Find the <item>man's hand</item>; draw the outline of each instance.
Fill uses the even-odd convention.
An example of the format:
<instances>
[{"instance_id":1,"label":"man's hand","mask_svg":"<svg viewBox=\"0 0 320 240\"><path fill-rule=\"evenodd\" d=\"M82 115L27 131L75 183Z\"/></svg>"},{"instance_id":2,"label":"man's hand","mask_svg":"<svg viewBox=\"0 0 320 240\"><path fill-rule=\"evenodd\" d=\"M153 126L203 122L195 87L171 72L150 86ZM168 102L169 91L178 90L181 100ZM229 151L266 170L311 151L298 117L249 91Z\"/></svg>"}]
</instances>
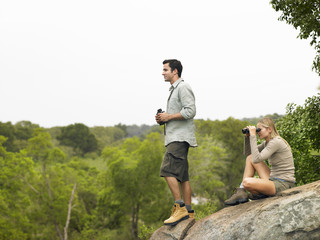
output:
<instances>
[{"instance_id":1,"label":"man's hand","mask_svg":"<svg viewBox=\"0 0 320 240\"><path fill-rule=\"evenodd\" d=\"M162 113L159 113L155 115L155 119L158 124L162 123L161 122L160 115Z\"/></svg>"},{"instance_id":2,"label":"man's hand","mask_svg":"<svg viewBox=\"0 0 320 240\"><path fill-rule=\"evenodd\" d=\"M157 123L160 124L162 122L168 122L170 119L170 114L169 114L165 112L161 113L158 113L155 117Z\"/></svg>"},{"instance_id":3,"label":"man's hand","mask_svg":"<svg viewBox=\"0 0 320 240\"><path fill-rule=\"evenodd\" d=\"M165 123L171 120L184 120L183 115L182 117L181 113L170 114L166 112L162 112L164 113L158 113L155 117L157 123L160 124L160 122L164 122Z\"/></svg>"}]
</instances>

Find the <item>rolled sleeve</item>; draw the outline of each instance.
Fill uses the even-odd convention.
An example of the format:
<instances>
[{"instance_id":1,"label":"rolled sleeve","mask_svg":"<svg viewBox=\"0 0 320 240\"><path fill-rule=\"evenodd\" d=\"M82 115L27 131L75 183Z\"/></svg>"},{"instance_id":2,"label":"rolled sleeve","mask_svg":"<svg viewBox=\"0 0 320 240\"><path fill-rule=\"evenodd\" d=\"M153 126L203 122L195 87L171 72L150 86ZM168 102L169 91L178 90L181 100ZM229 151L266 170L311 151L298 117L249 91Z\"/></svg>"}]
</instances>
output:
<instances>
[{"instance_id":1,"label":"rolled sleeve","mask_svg":"<svg viewBox=\"0 0 320 240\"><path fill-rule=\"evenodd\" d=\"M182 108L180 112L184 119L192 119L194 118L196 114L196 110L195 99L193 92L189 84L184 84L179 90L179 92L181 99Z\"/></svg>"},{"instance_id":2,"label":"rolled sleeve","mask_svg":"<svg viewBox=\"0 0 320 240\"><path fill-rule=\"evenodd\" d=\"M166 146L172 142L188 142L191 147L196 147L197 145L195 134L195 130L194 117L196 114L195 98L192 90L190 86L181 79L174 83L170 89L171 91L167 103L167 113L172 114L180 113L183 119L174 119L167 122L166 125L165 144Z\"/></svg>"}]
</instances>

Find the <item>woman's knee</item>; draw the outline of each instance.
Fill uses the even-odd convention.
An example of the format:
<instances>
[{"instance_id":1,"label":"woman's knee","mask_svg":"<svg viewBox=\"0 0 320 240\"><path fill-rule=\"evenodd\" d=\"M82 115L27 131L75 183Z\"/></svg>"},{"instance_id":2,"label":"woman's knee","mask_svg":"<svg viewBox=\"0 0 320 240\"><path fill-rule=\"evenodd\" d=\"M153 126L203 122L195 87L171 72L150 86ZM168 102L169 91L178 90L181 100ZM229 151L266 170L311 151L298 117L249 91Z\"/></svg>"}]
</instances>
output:
<instances>
[{"instance_id":1,"label":"woman's knee","mask_svg":"<svg viewBox=\"0 0 320 240\"><path fill-rule=\"evenodd\" d=\"M246 161L246 165L250 165L255 168L252 158L252 157L251 153L248 157L247 155Z\"/></svg>"},{"instance_id":2,"label":"woman's knee","mask_svg":"<svg viewBox=\"0 0 320 240\"><path fill-rule=\"evenodd\" d=\"M252 187L253 183L253 178L248 177L243 179L243 183L242 183L245 189L250 189Z\"/></svg>"}]
</instances>

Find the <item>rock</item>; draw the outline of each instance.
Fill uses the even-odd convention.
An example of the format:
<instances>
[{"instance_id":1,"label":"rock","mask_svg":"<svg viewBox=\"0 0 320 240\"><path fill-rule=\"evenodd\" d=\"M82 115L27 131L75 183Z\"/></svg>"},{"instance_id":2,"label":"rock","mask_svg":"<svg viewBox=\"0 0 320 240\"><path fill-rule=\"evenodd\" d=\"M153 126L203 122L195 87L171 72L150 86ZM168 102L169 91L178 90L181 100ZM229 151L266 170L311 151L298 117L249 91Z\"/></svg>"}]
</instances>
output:
<instances>
[{"instance_id":1,"label":"rock","mask_svg":"<svg viewBox=\"0 0 320 240\"><path fill-rule=\"evenodd\" d=\"M273 197L259 200L251 201L247 203L225 208L203 219L196 221L196 223L189 226L185 220L173 228L167 227L162 227L155 231L151 238L164 240L169 239L202 240L209 240L220 239L229 240L239 239L252 240L257 239L261 240L266 239L270 240L275 239L279 240L290 239L320 239L320 181L293 188L282 192ZM161 238L154 238L158 236Z\"/></svg>"},{"instance_id":2,"label":"rock","mask_svg":"<svg viewBox=\"0 0 320 240\"><path fill-rule=\"evenodd\" d=\"M195 223L195 219L189 219L191 218L188 219L181 222L175 226L163 226L154 232L150 239L155 240L161 240L165 239L176 240L180 240L184 239L187 232L194 224Z\"/></svg>"}]
</instances>

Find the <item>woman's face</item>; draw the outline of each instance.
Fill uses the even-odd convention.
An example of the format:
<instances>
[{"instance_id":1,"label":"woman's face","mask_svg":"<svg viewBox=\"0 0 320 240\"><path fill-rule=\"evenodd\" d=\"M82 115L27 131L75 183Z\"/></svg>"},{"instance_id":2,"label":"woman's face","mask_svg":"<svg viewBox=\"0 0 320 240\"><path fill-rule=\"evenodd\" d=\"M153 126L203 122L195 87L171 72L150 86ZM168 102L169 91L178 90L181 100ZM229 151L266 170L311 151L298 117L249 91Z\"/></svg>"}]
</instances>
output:
<instances>
[{"instance_id":1,"label":"woman's face","mask_svg":"<svg viewBox=\"0 0 320 240\"><path fill-rule=\"evenodd\" d=\"M257 126L257 127L261 129L260 133L259 131L258 134L259 138L262 139L266 139L264 140L269 141L271 136L271 131L272 131L270 127L266 127L268 128L262 126L262 125L258 123Z\"/></svg>"}]
</instances>

